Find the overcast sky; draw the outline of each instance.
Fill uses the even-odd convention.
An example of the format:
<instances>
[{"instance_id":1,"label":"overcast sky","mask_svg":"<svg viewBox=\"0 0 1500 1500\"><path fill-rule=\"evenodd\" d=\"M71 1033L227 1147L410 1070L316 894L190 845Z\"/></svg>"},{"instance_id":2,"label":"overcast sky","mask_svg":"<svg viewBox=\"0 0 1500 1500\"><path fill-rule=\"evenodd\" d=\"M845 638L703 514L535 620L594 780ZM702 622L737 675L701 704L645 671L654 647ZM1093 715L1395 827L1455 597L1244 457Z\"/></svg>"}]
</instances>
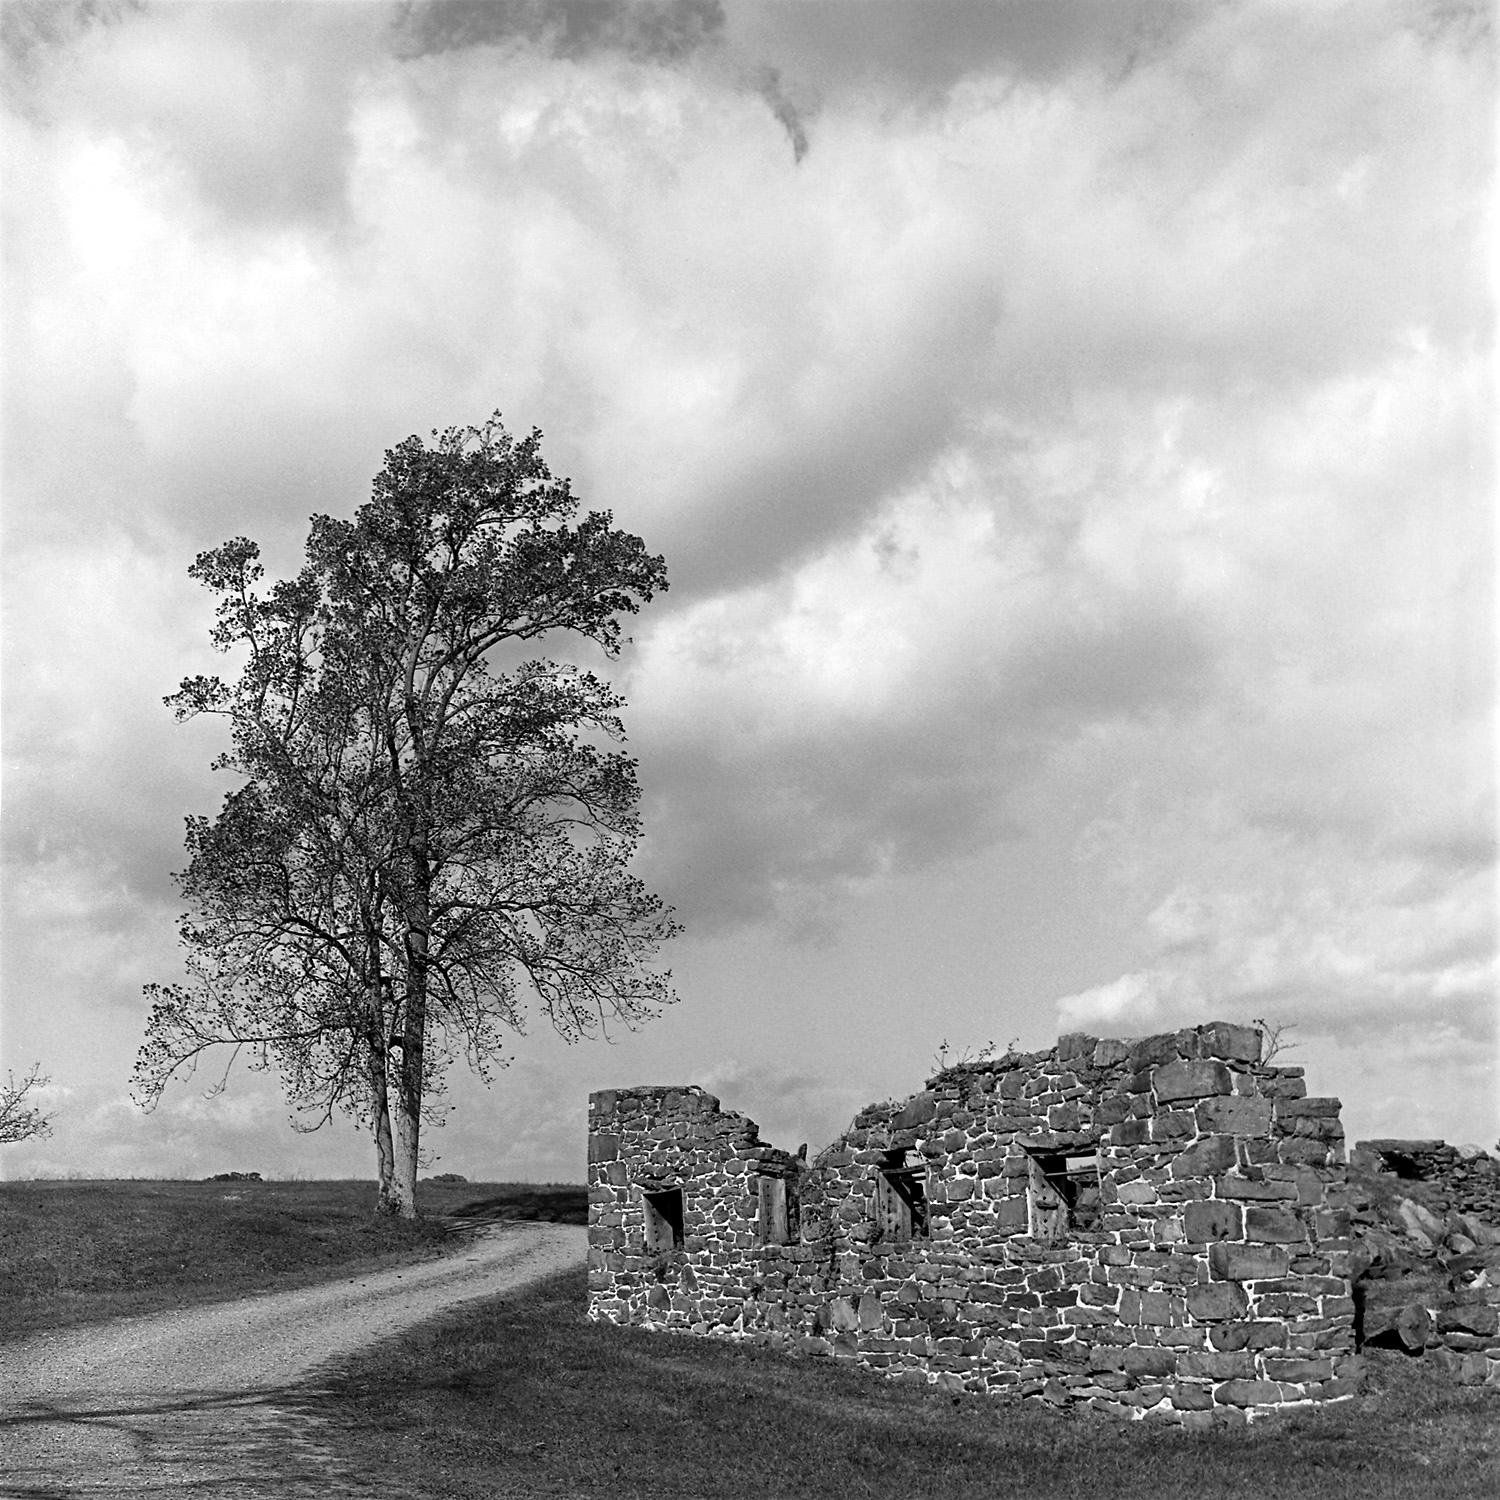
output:
<instances>
[{"instance_id":1,"label":"overcast sky","mask_svg":"<svg viewBox=\"0 0 1500 1500\"><path fill-rule=\"evenodd\" d=\"M274 1086L240 1071L216 1100L189 1082L147 1117L127 1097L148 981L173 979L183 816L218 805L215 726L176 726L161 701L184 674L212 669L209 596L185 577L195 553L239 533L260 540L273 572L294 568L313 512L351 515L393 443L500 411L512 429L542 428L551 467L667 559L672 581L615 669L645 793L643 872L687 927L668 955L682 1001L637 1035L569 1048L534 1026L490 1092L455 1075L437 1171L581 1180L586 1092L642 1082L703 1082L785 1146L828 1141L864 1102L919 1089L940 1047L1046 1046L1063 1030L1130 1036L1212 1019L1292 1022L1312 1092L1342 1095L1349 1137L1411 1134L1493 1144L1497 1119L1493 167L1496 50L1489 4L792 3L98 4L5 5L5 1067L49 1072L55 1134L0 1158L4 1175L373 1174L373 1151L351 1126L295 1136Z\"/></svg>"}]
</instances>

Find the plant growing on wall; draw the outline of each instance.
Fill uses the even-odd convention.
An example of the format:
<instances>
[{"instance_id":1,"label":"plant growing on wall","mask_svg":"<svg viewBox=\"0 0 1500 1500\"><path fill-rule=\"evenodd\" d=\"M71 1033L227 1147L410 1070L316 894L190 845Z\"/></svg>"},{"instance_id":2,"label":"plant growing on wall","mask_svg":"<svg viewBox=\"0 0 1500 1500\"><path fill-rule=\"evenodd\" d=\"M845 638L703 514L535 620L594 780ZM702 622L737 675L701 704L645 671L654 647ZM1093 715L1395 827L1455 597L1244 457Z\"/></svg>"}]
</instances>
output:
<instances>
[{"instance_id":1,"label":"plant growing on wall","mask_svg":"<svg viewBox=\"0 0 1500 1500\"><path fill-rule=\"evenodd\" d=\"M220 1046L279 1073L308 1130L342 1107L369 1125L377 1148L380 1209L413 1216L421 1134L448 1066L460 1053L484 1077L524 1018L528 996L568 1040L645 1019L671 1000L670 975L652 967L657 947L676 930L669 911L628 870L638 833L636 765L620 748L622 700L607 683L577 665L519 658L541 640L590 642L612 658L622 643L620 620L667 586L664 561L598 511L577 519L578 501L542 462L539 432L516 441L496 417L479 429L455 429L393 448L355 520L314 517L300 573L263 591L258 547L242 537L201 555L189 571L219 598L214 646L246 657L237 681L192 677L167 701L181 719L218 714L230 723L233 747L214 764L240 778L215 818L189 818L181 936L189 982L146 986L152 1007L136 1069L138 1095L149 1108L172 1078Z\"/></svg>"}]
</instances>

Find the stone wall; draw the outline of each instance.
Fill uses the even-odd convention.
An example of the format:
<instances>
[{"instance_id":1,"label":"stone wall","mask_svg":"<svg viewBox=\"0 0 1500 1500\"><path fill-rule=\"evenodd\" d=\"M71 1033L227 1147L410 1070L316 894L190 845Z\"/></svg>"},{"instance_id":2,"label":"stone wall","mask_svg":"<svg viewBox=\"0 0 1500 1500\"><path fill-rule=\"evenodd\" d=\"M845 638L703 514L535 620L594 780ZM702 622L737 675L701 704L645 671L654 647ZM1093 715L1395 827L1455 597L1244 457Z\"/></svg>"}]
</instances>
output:
<instances>
[{"instance_id":1,"label":"stone wall","mask_svg":"<svg viewBox=\"0 0 1500 1500\"><path fill-rule=\"evenodd\" d=\"M761 1142L755 1124L696 1088L636 1088L590 1097L590 1317L651 1328L742 1338L850 1359L899 1378L1138 1416L1151 1411L1196 1427L1352 1393L1357 1377L1339 1101L1307 1097L1301 1069L1263 1065L1254 1029L1215 1024L1131 1042L1067 1035L1051 1050L946 1068L910 1099L867 1107L846 1133L809 1162ZM680 1211L681 1237L664 1225Z\"/></svg>"}]
</instances>

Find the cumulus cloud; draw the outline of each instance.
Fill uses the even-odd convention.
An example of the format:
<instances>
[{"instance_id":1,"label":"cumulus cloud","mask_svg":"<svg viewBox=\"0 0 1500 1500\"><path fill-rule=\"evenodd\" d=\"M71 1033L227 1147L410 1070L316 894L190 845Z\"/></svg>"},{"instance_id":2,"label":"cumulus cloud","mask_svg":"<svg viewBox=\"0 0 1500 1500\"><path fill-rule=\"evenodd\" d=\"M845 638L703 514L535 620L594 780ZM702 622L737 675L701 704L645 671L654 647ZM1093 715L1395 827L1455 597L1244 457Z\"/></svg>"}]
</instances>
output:
<instances>
[{"instance_id":1,"label":"cumulus cloud","mask_svg":"<svg viewBox=\"0 0 1500 1500\"><path fill-rule=\"evenodd\" d=\"M821 5L518 0L501 6L8 7L6 441L7 1047L64 1031L167 961L181 813L214 805L207 739L173 728L157 700L201 661L208 609L181 577L194 552L241 531L260 539L274 571L292 568L312 510L351 511L390 443L492 411L545 430L552 465L669 559L674 591L642 618L622 673L648 804L650 875L708 942L768 924L831 942L870 891L1000 849L1067 877L1115 935L1057 1011L1061 1024L1133 1029L1279 1004L1345 1042L1426 1015L1449 1050L1494 1047L1492 309L1486 268L1494 48L1483 6L1099 6ZM544 1155L577 1124L558 1119L525 1148Z\"/></svg>"},{"instance_id":2,"label":"cumulus cloud","mask_svg":"<svg viewBox=\"0 0 1500 1500\"><path fill-rule=\"evenodd\" d=\"M958 473L943 487L902 498L859 537L813 560L779 584L728 594L680 612L651 632L636 655L630 693L641 752L658 787L654 840L672 851L662 881L690 892L688 916L739 921L773 910L802 923L826 915L849 885L974 850L1015 831L1006 793L1037 772L1057 743L1092 723L1160 711L1201 693L1214 648L1201 622L1169 590L1148 601L1083 568L1067 575L1047 567L1032 539L1009 534L974 490L974 475Z\"/></svg>"},{"instance_id":3,"label":"cumulus cloud","mask_svg":"<svg viewBox=\"0 0 1500 1500\"><path fill-rule=\"evenodd\" d=\"M757 1121L762 1139L794 1152L806 1143L812 1154L849 1128L856 1113L868 1101L852 1086L831 1084L825 1076L803 1069L790 1068L765 1061L747 1061L731 1057L723 1059L695 1081L721 1099L721 1108L744 1114Z\"/></svg>"}]
</instances>

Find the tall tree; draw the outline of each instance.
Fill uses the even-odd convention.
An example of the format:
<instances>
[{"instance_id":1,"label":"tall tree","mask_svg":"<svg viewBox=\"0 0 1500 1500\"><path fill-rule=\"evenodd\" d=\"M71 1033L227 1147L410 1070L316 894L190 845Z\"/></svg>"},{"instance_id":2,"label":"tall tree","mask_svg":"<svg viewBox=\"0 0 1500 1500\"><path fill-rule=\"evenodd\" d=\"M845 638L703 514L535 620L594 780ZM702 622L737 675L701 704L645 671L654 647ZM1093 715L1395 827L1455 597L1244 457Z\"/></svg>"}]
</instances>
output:
<instances>
[{"instance_id":1,"label":"tall tree","mask_svg":"<svg viewBox=\"0 0 1500 1500\"><path fill-rule=\"evenodd\" d=\"M301 573L262 592L258 547L242 537L200 556L189 571L219 597L214 645L247 655L237 681L192 677L167 701L181 720L209 713L229 719L233 748L214 764L241 777L216 818L189 818L181 937L190 981L146 987L153 1004L136 1070L138 1096L150 1107L173 1077L219 1046L278 1071L309 1129L342 1107L367 1122L376 1143L382 1210L413 1215L421 1132L448 1064L460 1054L485 1077L509 1030L522 1028L528 996L568 1040L645 1019L671 1000L670 975L651 967L658 945L677 931L669 912L628 870L639 832L635 764L622 750L621 697L589 670L552 660L514 660L545 637L590 641L612 658L621 647L621 620L666 587L665 563L597 511L579 518L576 497L542 462L539 432L516 441L495 417L481 429L449 429L428 446L414 436L391 451L354 521L314 516Z\"/></svg>"}]
</instances>

